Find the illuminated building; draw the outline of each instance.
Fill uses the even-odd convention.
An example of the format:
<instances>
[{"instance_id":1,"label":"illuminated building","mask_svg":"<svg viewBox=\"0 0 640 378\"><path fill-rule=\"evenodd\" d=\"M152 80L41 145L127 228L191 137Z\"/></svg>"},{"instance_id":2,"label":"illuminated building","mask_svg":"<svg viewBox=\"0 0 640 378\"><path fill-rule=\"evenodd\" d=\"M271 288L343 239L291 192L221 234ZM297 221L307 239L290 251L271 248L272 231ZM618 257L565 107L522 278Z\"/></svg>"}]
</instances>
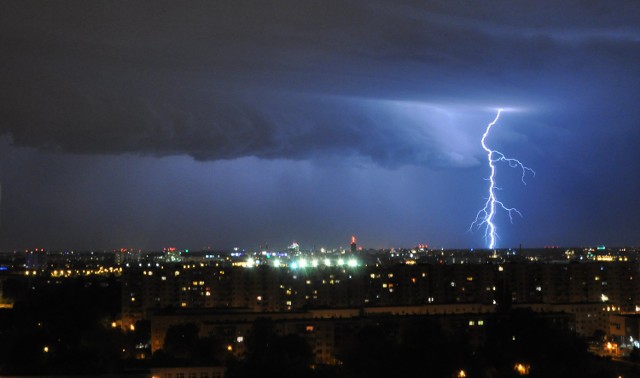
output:
<instances>
[{"instance_id":1,"label":"illuminated building","mask_svg":"<svg viewBox=\"0 0 640 378\"><path fill-rule=\"evenodd\" d=\"M296 253L300 252L300 245L296 242L295 241L289 246L288 247L288 251L291 253Z\"/></svg>"},{"instance_id":2,"label":"illuminated building","mask_svg":"<svg viewBox=\"0 0 640 378\"><path fill-rule=\"evenodd\" d=\"M614 344L622 347L628 351L632 350L634 348L640 348L640 313L636 312L630 313L615 313L610 316L609 321L609 327L607 335L617 343Z\"/></svg>"},{"instance_id":3,"label":"illuminated building","mask_svg":"<svg viewBox=\"0 0 640 378\"><path fill-rule=\"evenodd\" d=\"M312 349L316 363L325 364L337 364L336 352L349 344L359 328L376 324L382 320L392 318L398 323L427 320L436 322L444 328L464 331L469 337L469 341L472 347L479 347L483 343L486 327L492 320L497 306L477 304L443 304L438 305L365 307L361 308L314 309L304 311L288 312L272 312L264 313L247 311L242 309L177 309L173 311L159 311L151 316L151 348L153 352L163 347L166 332L171 326L190 323L196 325L201 335L214 335L220 338L222 342L229 345L229 351L241 356L245 351L244 341L256 320L268 318L273 324L276 333L281 335L294 334L304 338ZM552 321L556 324L570 328L572 324L572 316L566 313L554 312L540 312L535 317Z\"/></svg>"},{"instance_id":4,"label":"illuminated building","mask_svg":"<svg viewBox=\"0 0 640 378\"><path fill-rule=\"evenodd\" d=\"M505 305L530 308L537 312L566 312L575 316L572 328L579 334L590 337L597 331L608 331L608 315L635 309L636 304L640 304L640 280L637 276L637 262L594 262L567 264L527 263L493 264L386 264L375 266L344 259L325 261L310 258L296 258L289 267L280 267L285 263L259 265L251 267L179 264L147 268L141 267L125 269L122 274L122 327L144 318L154 309L167 307L186 308L241 308L253 312L294 312L304 309L397 306L448 305L463 305L486 306Z\"/></svg>"}]
</instances>

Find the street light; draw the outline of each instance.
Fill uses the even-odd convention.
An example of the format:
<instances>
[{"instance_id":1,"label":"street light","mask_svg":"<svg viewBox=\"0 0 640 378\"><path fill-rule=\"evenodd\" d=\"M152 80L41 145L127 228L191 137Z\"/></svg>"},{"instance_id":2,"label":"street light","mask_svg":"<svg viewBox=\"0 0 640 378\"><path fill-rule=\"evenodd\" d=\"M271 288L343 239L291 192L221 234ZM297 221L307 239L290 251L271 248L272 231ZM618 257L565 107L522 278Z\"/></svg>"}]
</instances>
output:
<instances>
[{"instance_id":1,"label":"street light","mask_svg":"<svg viewBox=\"0 0 640 378\"><path fill-rule=\"evenodd\" d=\"M520 375L529 375L530 365L527 364L517 363L516 363L514 367L514 370Z\"/></svg>"}]
</instances>

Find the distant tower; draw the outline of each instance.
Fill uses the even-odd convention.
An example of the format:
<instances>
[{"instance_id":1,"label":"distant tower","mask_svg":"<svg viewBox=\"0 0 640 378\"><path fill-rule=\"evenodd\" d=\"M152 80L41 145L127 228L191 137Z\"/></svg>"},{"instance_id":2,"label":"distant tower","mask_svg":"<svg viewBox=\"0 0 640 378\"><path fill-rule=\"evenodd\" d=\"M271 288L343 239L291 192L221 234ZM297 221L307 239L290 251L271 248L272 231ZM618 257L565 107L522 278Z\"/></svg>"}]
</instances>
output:
<instances>
[{"instance_id":1,"label":"distant tower","mask_svg":"<svg viewBox=\"0 0 640 378\"><path fill-rule=\"evenodd\" d=\"M298 243L294 241L289 247L288 245L288 251L291 253L296 253L300 252L300 247Z\"/></svg>"},{"instance_id":2,"label":"distant tower","mask_svg":"<svg viewBox=\"0 0 640 378\"><path fill-rule=\"evenodd\" d=\"M357 250L356 237L354 236L353 235L351 240L350 247L351 252L356 252Z\"/></svg>"}]
</instances>

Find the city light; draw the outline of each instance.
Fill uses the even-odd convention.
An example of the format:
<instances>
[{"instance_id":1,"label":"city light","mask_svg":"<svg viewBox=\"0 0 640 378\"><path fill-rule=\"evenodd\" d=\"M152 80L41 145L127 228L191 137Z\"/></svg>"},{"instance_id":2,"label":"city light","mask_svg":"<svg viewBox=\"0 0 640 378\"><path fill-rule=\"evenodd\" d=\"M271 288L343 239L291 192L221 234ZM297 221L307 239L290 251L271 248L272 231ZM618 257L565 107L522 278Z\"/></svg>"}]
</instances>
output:
<instances>
[{"instance_id":1,"label":"city light","mask_svg":"<svg viewBox=\"0 0 640 378\"><path fill-rule=\"evenodd\" d=\"M530 365L521 363L516 363L514 367L514 370L520 375L528 375L530 370Z\"/></svg>"},{"instance_id":2,"label":"city light","mask_svg":"<svg viewBox=\"0 0 640 378\"><path fill-rule=\"evenodd\" d=\"M338 258L337 260L332 260L329 258L325 258L321 260L315 259L308 260L304 258L299 258L301 259L293 260L288 263L279 259L274 261L271 265L275 268L279 268L284 266L288 266L292 270L317 268L316 269L324 267L341 267L346 266L350 268L355 268L361 265L357 259L353 258L346 260L342 258Z\"/></svg>"}]
</instances>

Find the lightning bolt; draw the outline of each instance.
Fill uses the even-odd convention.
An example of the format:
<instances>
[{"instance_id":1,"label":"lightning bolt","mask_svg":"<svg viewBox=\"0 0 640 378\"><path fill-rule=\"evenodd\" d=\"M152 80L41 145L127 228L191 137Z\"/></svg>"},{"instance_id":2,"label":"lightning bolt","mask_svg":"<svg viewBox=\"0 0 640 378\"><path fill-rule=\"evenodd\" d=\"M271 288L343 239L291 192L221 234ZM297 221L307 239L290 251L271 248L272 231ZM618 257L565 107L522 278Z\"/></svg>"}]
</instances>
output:
<instances>
[{"instance_id":1,"label":"lightning bolt","mask_svg":"<svg viewBox=\"0 0 640 378\"><path fill-rule=\"evenodd\" d=\"M535 176L535 171L528 167L522 164L519 160L507 157L499 151L491 149L486 145L486 141L491 129L498 121L503 109L498 109L498 112L494 120L488 124L481 140L482 147L486 151L488 162L490 169L490 175L487 180L490 182L489 189L489 195L483 208L479 210L474 221L472 223L469 230L471 231L475 225L478 229L484 227L484 238L488 243L489 249L494 249L498 238L494 221L495 214L497 209L501 209L507 212L512 223L513 221L513 214L516 213L522 217L522 215L516 208L508 207L496 197L496 191L501 189L496 186L496 163L504 162L513 168L520 168L522 172L521 182L526 186L525 176L528 171Z\"/></svg>"}]
</instances>

